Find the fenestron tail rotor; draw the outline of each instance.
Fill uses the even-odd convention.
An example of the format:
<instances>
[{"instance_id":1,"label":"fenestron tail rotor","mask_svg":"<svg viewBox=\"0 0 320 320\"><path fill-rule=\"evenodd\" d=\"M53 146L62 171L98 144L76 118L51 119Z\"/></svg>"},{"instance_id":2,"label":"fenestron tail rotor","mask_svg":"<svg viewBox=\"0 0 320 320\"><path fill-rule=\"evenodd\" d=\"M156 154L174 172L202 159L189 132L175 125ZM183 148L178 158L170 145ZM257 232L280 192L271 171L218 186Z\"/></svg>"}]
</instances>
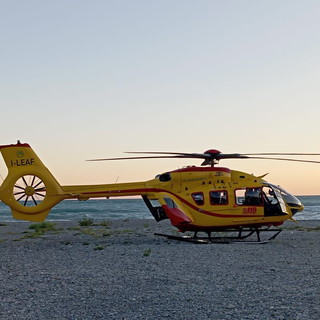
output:
<instances>
[{"instance_id":1,"label":"fenestron tail rotor","mask_svg":"<svg viewBox=\"0 0 320 320\"><path fill-rule=\"evenodd\" d=\"M277 156L319 156L320 153L258 153L237 153L225 154L220 152L219 150L212 149L206 151L203 153L192 153L170 152L125 152L132 154L145 154L148 156L142 156L122 157L112 158L92 159L86 161L99 161L122 160L145 159L177 158L187 158L204 159L201 165L204 166L208 165L213 166L223 159L258 159L271 160L290 161L312 163L320 163L320 161L290 158L283 158Z\"/></svg>"},{"instance_id":2,"label":"fenestron tail rotor","mask_svg":"<svg viewBox=\"0 0 320 320\"><path fill-rule=\"evenodd\" d=\"M46 195L46 188L45 184L38 176L34 175L22 175L15 183L13 189L13 193L15 200L24 206L31 207L39 205L45 199Z\"/></svg>"}]
</instances>

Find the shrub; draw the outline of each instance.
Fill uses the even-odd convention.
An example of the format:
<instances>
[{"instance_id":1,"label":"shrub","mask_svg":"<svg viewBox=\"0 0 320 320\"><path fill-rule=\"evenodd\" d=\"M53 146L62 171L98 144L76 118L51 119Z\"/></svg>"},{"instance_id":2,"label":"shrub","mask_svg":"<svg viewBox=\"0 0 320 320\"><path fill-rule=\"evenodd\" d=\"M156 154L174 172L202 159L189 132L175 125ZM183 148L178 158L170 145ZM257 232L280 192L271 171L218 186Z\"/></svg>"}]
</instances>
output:
<instances>
[{"instance_id":1,"label":"shrub","mask_svg":"<svg viewBox=\"0 0 320 320\"><path fill-rule=\"evenodd\" d=\"M46 231L57 231L57 229L55 227L55 223L49 222L44 222L40 223L31 224L28 229L32 229L36 231L34 232L44 233Z\"/></svg>"},{"instance_id":2,"label":"shrub","mask_svg":"<svg viewBox=\"0 0 320 320\"><path fill-rule=\"evenodd\" d=\"M84 215L80 221L79 220L79 225L82 226L93 226L94 222L94 219L90 218L85 215Z\"/></svg>"},{"instance_id":3,"label":"shrub","mask_svg":"<svg viewBox=\"0 0 320 320\"><path fill-rule=\"evenodd\" d=\"M143 256L150 256L151 252L151 251L150 247L149 249L145 250L143 254Z\"/></svg>"}]
</instances>

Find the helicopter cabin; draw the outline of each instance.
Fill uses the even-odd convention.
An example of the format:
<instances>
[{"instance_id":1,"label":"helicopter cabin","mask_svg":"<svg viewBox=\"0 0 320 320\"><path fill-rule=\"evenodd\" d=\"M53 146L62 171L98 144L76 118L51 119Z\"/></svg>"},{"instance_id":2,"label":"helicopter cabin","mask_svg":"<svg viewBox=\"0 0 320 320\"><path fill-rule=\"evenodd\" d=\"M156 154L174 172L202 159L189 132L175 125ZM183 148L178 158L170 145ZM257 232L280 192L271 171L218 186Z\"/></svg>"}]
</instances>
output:
<instances>
[{"instance_id":1,"label":"helicopter cabin","mask_svg":"<svg viewBox=\"0 0 320 320\"><path fill-rule=\"evenodd\" d=\"M295 197L285 192L282 188L268 183L264 180L256 176L233 170L227 168L213 167L209 168L195 167L188 167L169 172L157 176L161 189L169 191L170 194L164 197L167 207L167 212L171 207L172 211L180 205L180 208L184 207L184 210L195 210L206 214L211 214L211 212L225 212L224 215L233 214L237 208L239 213L243 217L255 215L268 217L269 216L278 216L290 214L289 209L293 215L298 210L294 207L300 208L301 204ZM149 209L157 221L167 218L162 206L153 208L147 198L143 197ZM180 199L185 199L182 204ZM291 203L289 207L285 204Z\"/></svg>"}]
</instances>

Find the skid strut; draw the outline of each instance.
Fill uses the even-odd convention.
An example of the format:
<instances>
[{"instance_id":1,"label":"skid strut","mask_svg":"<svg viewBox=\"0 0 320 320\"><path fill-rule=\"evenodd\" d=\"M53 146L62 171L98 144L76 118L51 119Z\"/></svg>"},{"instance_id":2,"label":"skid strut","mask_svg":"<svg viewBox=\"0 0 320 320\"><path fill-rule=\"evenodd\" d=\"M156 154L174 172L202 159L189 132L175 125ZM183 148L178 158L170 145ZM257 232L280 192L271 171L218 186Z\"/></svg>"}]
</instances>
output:
<instances>
[{"instance_id":1,"label":"skid strut","mask_svg":"<svg viewBox=\"0 0 320 320\"><path fill-rule=\"evenodd\" d=\"M207 236L198 236L198 232L196 231L193 236L188 235L184 236L178 236L159 233L155 233L155 235L165 237L170 240L175 240L194 243L201 244L217 243L218 244L240 243L251 244L263 244L267 243L271 240L275 239L280 233L283 229L259 228L241 228L239 229L215 230L214 231L206 232ZM263 241L260 234L265 232L269 232L273 233L272 236ZM212 236L212 232L218 232L225 234L217 236ZM256 240L246 240L250 237L254 235L256 233ZM237 235L228 235L224 233L237 233Z\"/></svg>"}]
</instances>

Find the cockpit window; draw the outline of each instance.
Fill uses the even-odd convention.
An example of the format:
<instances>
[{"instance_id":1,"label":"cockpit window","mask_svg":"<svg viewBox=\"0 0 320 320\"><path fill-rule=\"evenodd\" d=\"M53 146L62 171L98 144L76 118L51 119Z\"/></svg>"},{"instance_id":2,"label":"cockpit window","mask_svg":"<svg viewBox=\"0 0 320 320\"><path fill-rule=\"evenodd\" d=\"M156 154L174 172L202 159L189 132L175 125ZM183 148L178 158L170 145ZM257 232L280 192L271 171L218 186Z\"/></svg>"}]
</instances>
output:
<instances>
[{"instance_id":1,"label":"cockpit window","mask_svg":"<svg viewBox=\"0 0 320 320\"><path fill-rule=\"evenodd\" d=\"M271 215L271 214L275 215L282 214L288 214L288 212L286 204L284 200L284 195L281 191L281 188L275 186L271 184L267 187L264 187L264 189L267 188L269 189L269 194L265 200L265 208L266 206L265 214L267 215ZM275 204L278 206L279 212L275 211L272 207L276 207L273 205ZM272 201L272 197L278 202L268 203L271 198ZM268 209L272 208L270 209L272 209L273 212L268 213ZM269 204L269 208L267 208L268 206Z\"/></svg>"},{"instance_id":2,"label":"cockpit window","mask_svg":"<svg viewBox=\"0 0 320 320\"><path fill-rule=\"evenodd\" d=\"M236 202L237 205L256 206L258 206L262 205L262 199L261 188L256 187L258 188L244 188L235 190Z\"/></svg>"},{"instance_id":3,"label":"cockpit window","mask_svg":"<svg viewBox=\"0 0 320 320\"><path fill-rule=\"evenodd\" d=\"M228 195L227 191L223 190L223 191L218 190L220 191L210 191L210 203L213 205L224 205L228 204Z\"/></svg>"},{"instance_id":4,"label":"cockpit window","mask_svg":"<svg viewBox=\"0 0 320 320\"><path fill-rule=\"evenodd\" d=\"M194 201L197 205L204 205L204 196L203 192L195 192L197 193L193 193L192 196L192 197Z\"/></svg>"},{"instance_id":5,"label":"cockpit window","mask_svg":"<svg viewBox=\"0 0 320 320\"><path fill-rule=\"evenodd\" d=\"M264 186L263 189L263 193L264 203L266 203L272 205L278 204L278 201L276 195L274 191L271 187L267 186Z\"/></svg>"}]
</instances>

